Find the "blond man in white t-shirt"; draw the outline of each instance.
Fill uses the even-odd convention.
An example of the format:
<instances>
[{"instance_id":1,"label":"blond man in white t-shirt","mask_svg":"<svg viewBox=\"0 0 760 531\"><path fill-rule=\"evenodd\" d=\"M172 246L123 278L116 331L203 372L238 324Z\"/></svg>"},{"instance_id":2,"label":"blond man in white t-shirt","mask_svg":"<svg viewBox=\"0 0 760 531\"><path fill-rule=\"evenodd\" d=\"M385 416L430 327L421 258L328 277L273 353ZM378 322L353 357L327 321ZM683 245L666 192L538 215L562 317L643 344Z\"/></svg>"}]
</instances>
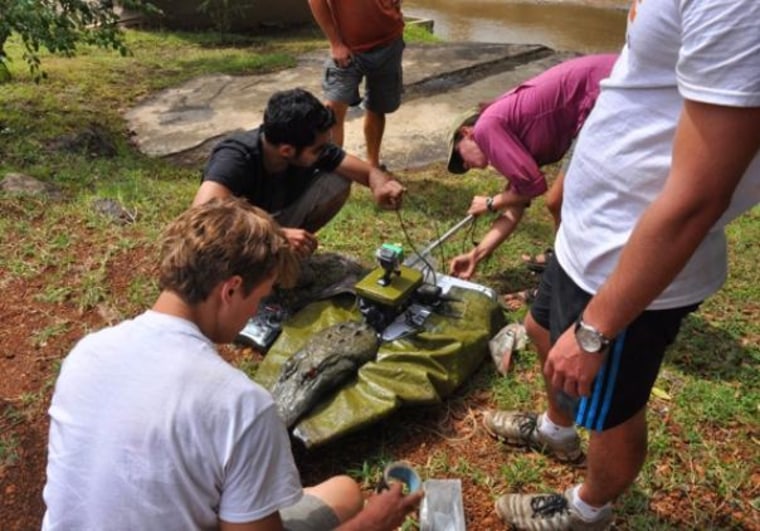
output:
<instances>
[{"instance_id":1,"label":"blond man in white t-shirt","mask_svg":"<svg viewBox=\"0 0 760 531\"><path fill-rule=\"evenodd\" d=\"M271 394L220 358L214 344L232 341L277 281L287 284L294 277L294 253L283 232L265 212L240 199L212 199L182 214L166 229L158 278L161 292L153 307L135 318L84 337L64 361L51 402L47 476L43 497L47 507L42 526L43 530L189 530L256 531L389 530L397 528L420 501L421 493L402 495L400 483L369 499L366 507L359 485L348 476L336 476L310 488L302 488L285 426L278 415Z\"/></svg>"}]
</instances>

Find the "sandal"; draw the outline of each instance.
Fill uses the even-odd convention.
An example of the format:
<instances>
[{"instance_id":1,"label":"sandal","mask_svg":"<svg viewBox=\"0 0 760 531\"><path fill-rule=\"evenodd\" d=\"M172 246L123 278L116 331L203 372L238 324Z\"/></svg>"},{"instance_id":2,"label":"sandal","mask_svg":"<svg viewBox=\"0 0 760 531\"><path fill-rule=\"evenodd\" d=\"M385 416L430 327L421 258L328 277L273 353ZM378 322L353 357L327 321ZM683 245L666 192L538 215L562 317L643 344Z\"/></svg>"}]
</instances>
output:
<instances>
[{"instance_id":1,"label":"sandal","mask_svg":"<svg viewBox=\"0 0 760 531\"><path fill-rule=\"evenodd\" d=\"M527 304L532 303L536 296L539 288L531 288L529 289L523 290L503 295L501 300L505 308L510 311L514 311Z\"/></svg>"},{"instance_id":2,"label":"sandal","mask_svg":"<svg viewBox=\"0 0 760 531\"><path fill-rule=\"evenodd\" d=\"M547 264L553 255L553 248L547 248L544 252L535 256L525 255L522 256L523 261L529 270L538 273L542 273L545 269Z\"/></svg>"}]
</instances>

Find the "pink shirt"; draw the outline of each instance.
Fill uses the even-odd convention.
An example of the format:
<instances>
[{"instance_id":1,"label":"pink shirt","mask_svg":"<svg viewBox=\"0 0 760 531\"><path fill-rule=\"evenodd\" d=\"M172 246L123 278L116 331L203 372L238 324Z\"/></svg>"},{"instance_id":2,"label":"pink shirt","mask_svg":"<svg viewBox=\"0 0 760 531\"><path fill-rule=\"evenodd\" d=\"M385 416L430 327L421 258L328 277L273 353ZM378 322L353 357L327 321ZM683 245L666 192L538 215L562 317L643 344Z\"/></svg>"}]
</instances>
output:
<instances>
[{"instance_id":1,"label":"pink shirt","mask_svg":"<svg viewBox=\"0 0 760 531\"><path fill-rule=\"evenodd\" d=\"M474 126L474 139L492 166L510 181L512 189L518 194L535 197L547 191L547 183L539 167L558 161L564 156L592 108L599 93L599 82L608 76L617 58L615 54L582 56L560 63L504 94L484 110Z\"/></svg>"}]
</instances>

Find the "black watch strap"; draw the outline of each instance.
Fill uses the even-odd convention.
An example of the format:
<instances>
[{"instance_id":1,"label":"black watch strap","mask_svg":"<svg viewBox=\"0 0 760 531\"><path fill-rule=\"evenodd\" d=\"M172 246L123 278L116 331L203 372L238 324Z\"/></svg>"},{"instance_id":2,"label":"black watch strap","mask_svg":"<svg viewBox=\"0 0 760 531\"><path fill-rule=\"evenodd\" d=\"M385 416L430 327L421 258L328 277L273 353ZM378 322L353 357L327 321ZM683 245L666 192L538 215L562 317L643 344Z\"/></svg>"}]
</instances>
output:
<instances>
[{"instance_id":1,"label":"black watch strap","mask_svg":"<svg viewBox=\"0 0 760 531\"><path fill-rule=\"evenodd\" d=\"M493 204L494 202L494 198L489 196L486 200L486 207L488 211L492 213L496 213L497 211Z\"/></svg>"}]
</instances>

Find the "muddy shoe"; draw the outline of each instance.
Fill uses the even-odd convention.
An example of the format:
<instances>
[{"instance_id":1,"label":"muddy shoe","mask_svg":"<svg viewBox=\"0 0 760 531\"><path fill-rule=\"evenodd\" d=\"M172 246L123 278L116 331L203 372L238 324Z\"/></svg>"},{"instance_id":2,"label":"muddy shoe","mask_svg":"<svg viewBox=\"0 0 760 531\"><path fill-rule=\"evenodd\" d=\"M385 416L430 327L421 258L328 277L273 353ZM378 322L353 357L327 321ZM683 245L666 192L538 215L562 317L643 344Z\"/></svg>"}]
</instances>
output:
<instances>
[{"instance_id":1,"label":"muddy shoe","mask_svg":"<svg viewBox=\"0 0 760 531\"><path fill-rule=\"evenodd\" d=\"M610 507L602 508L594 521L586 521L569 502L570 488L563 494L543 494L539 495L521 494L508 494L497 499L495 508L498 515L507 525L519 530L554 531L602 531L609 528L613 519L613 513Z\"/></svg>"},{"instance_id":2,"label":"muddy shoe","mask_svg":"<svg viewBox=\"0 0 760 531\"><path fill-rule=\"evenodd\" d=\"M484 414L483 422L485 429L494 437L516 446L525 446L535 449L552 456L561 462L581 465L585 459L580 444L580 439L577 433L565 440L555 441L543 435L538 429L540 418L534 413L530 413L510 411L489 411Z\"/></svg>"}]
</instances>

